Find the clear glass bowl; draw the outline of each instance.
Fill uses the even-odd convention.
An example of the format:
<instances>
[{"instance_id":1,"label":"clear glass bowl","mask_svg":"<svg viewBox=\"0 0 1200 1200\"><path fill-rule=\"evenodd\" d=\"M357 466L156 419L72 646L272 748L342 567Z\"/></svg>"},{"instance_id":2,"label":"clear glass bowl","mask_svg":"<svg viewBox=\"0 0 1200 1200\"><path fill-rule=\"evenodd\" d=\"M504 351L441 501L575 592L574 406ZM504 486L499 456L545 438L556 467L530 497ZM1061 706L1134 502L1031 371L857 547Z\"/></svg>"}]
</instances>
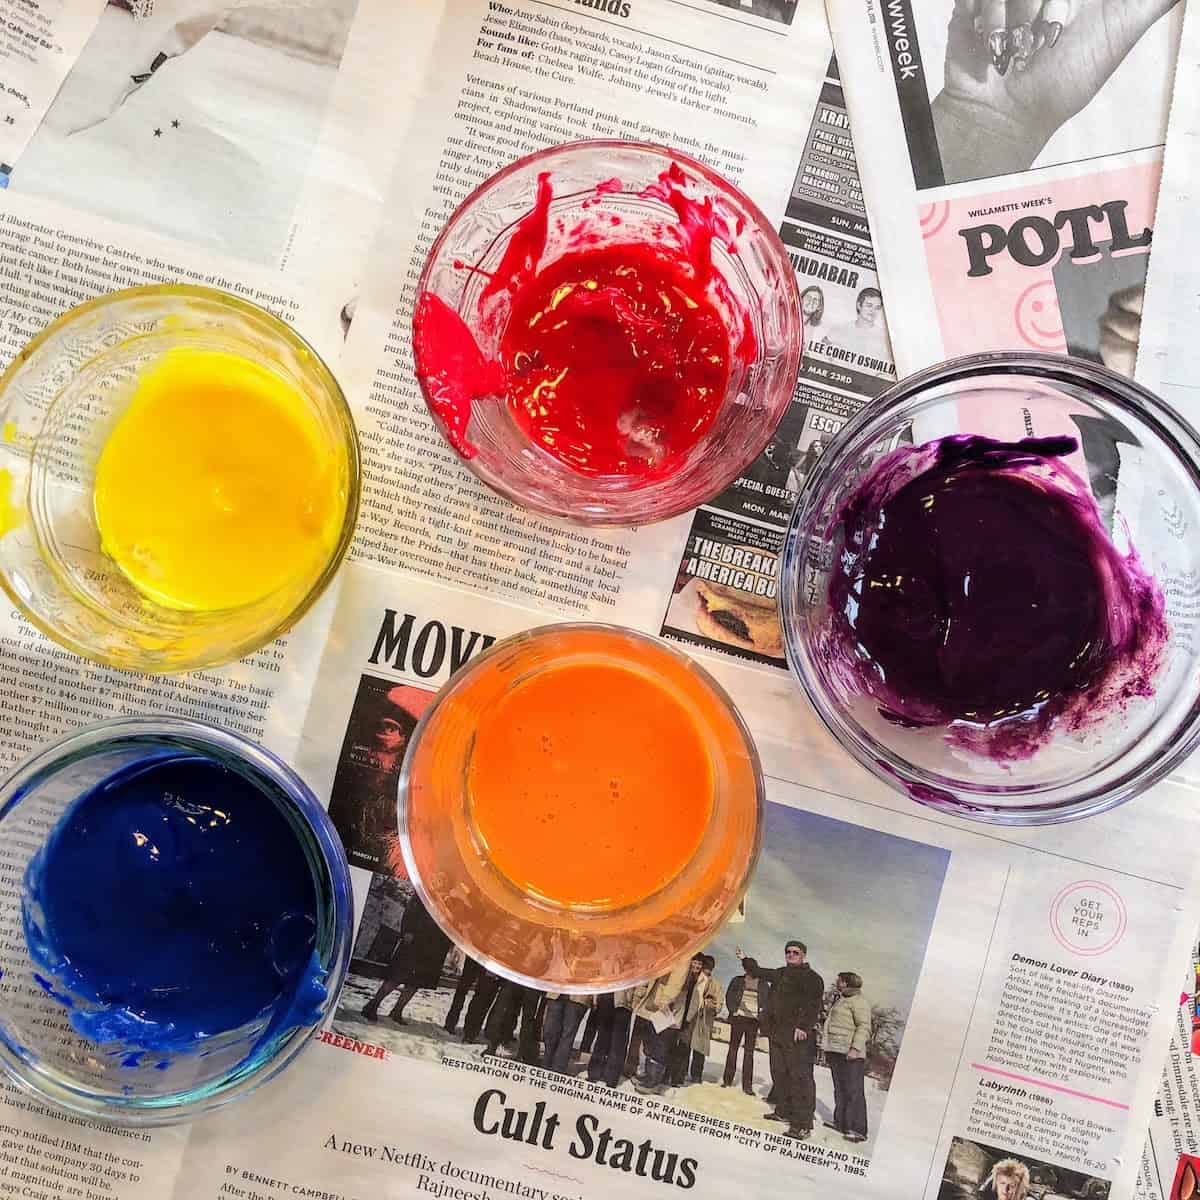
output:
<instances>
[{"instance_id":1,"label":"clear glass bowl","mask_svg":"<svg viewBox=\"0 0 1200 1200\"><path fill-rule=\"evenodd\" d=\"M351 414L339 385L314 350L283 321L247 301L215 290L184 285L153 285L113 293L81 305L58 318L20 352L0 380L0 584L27 618L49 636L76 653L114 667L149 672L184 671L238 659L280 636L309 609L332 579L350 543L359 504L359 447ZM162 606L139 592L101 548L93 502L94 472L105 441L133 395L132 382L142 368L168 350L182 346L223 351L251 359L285 378L308 399L336 457L346 507L340 534L328 559L264 598L241 607L211 612L183 611Z\"/></svg>"},{"instance_id":2,"label":"clear glass bowl","mask_svg":"<svg viewBox=\"0 0 1200 1200\"><path fill-rule=\"evenodd\" d=\"M754 743L731 700L709 674L685 655L648 636L614 626L595 624L563 624L535 629L499 642L455 674L417 725L404 762L399 789L399 832L408 872L423 903L445 933L469 955L503 977L538 988L579 993L610 992L657 975L704 944L740 903L759 851L765 788ZM473 821L467 779L480 715L537 672L571 663L619 663L653 680L689 708L708 750L713 780L712 812L695 853L674 878L644 899L618 907L582 908L558 904L517 887L492 861Z\"/></svg>"},{"instance_id":3,"label":"clear glass bowl","mask_svg":"<svg viewBox=\"0 0 1200 1200\"><path fill-rule=\"evenodd\" d=\"M0 1064L24 1088L40 1100L94 1118L142 1125L165 1124L192 1118L244 1096L283 1070L298 1054L336 1002L348 967L353 923L353 903L349 871L339 839L319 801L293 771L268 752L224 729L193 720L137 717L112 720L75 732L43 749L0 782ZM139 1066L122 1065L122 1056L81 1038L69 1024L66 1008L35 984L22 921L22 882L26 867L66 808L81 794L127 764L163 749L201 754L246 777L279 809L296 835L311 866L318 907L317 955L326 973L327 998L320 1022L285 1031L247 1052L247 1031L214 1040L205 1056L176 1054L167 1070L156 1069L152 1055Z\"/></svg>"},{"instance_id":4,"label":"clear glass bowl","mask_svg":"<svg viewBox=\"0 0 1200 1200\"><path fill-rule=\"evenodd\" d=\"M513 418L502 395L476 400L465 434L478 453L462 461L490 488L520 505L583 523L601 525L638 525L678 515L722 492L763 451L792 397L804 337L795 275L779 237L762 213L744 194L699 161L669 148L636 142L595 140L557 146L516 161L476 189L457 209L432 246L416 294L433 293L461 316L485 355L494 359L511 303L507 292L492 298L481 316L479 296L534 202L538 175L548 171L553 192L546 249L540 265L552 262L573 246L572 237L581 226L588 230L589 246L646 241L680 243L678 217L666 200L645 194L675 164L690 178L685 194L700 204L710 200L737 231L735 255L714 238L713 265L753 327L758 350L752 363L733 363L727 393L713 425L667 478L579 474L531 442Z\"/></svg>"},{"instance_id":5,"label":"clear glass bowl","mask_svg":"<svg viewBox=\"0 0 1200 1200\"><path fill-rule=\"evenodd\" d=\"M1051 823L1089 815L1123 803L1166 775L1194 748L1200 735L1200 648L1196 611L1200 574L1200 441L1192 427L1161 401L1123 376L1083 360L1036 353L987 353L955 359L910 376L879 397L841 430L805 485L790 524L780 565L781 609L788 663L819 716L840 744L877 776L922 803L965 817L1007 824ZM860 480L880 457L904 442L919 443L957 433L986 435L1003 440L1068 434L1081 443L1091 487L1119 550L1132 545L1165 594L1169 639L1151 697L1133 699L1125 710L1075 733L1057 728L1031 758L1006 762L991 759L948 740L945 727L904 728L882 717L877 706L819 650L829 627L829 571L845 540L838 516Z\"/></svg>"}]
</instances>

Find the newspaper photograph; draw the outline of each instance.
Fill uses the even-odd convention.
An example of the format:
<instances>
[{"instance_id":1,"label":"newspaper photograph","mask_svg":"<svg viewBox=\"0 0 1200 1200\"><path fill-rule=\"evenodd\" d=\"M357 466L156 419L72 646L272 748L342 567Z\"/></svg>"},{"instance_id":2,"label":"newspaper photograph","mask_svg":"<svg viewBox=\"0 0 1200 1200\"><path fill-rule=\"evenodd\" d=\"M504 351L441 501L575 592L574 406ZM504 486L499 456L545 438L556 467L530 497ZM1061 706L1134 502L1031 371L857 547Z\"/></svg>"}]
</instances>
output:
<instances>
[{"instance_id":1,"label":"newspaper photograph","mask_svg":"<svg viewBox=\"0 0 1200 1200\"><path fill-rule=\"evenodd\" d=\"M945 1165L941 1186L937 1194L938 1200L970 1200L987 1197L997 1200L1025 1200L1030 1197L1047 1200L1058 1197L1070 1197L1082 1200L1108 1200L1111 1189L1109 1181L1075 1171L1026 1158L1008 1151L962 1139L954 1139Z\"/></svg>"},{"instance_id":2,"label":"newspaper photograph","mask_svg":"<svg viewBox=\"0 0 1200 1200\"><path fill-rule=\"evenodd\" d=\"M583 1082L603 1083L620 1095L661 1094L678 1107L774 1134L793 1127L811 1130L806 1147L857 1148L856 1154L869 1159L888 1095L948 860L947 852L772 803L767 810L764 852L745 902L745 921L730 925L671 978L608 995L560 997L501 980L454 949L406 883L403 868L374 874L364 907L349 977L333 1025L336 1032L399 1055L424 1058L514 1061ZM835 880L845 873L863 877L876 858L888 865L854 901L862 907L849 926L838 924L844 909L834 898ZM643 1050L644 1034L655 1012L671 1012L673 1044L666 1062L658 1065ZM802 992L811 1044L798 1059L783 1038ZM869 920L884 896L905 896L903 909Z\"/></svg>"},{"instance_id":3,"label":"newspaper photograph","mask_svg":"<svg viewBox=\"0 0 1200 1200\"><path fill-rule=\"evenodd\" d=\"M901 374L955 355L992 349L1026 349L1077 354L1131 375L1134 350L1122 336L1130 311L1139 311L1152 232L1172 73L1183 6L1168 0L1111 5L988 3L960 0L918 4L905 0L832 0L829 16L858 137L865 203L872 222L882 291L905 299L890 315L889 330Z\"/></svg>"},{"instance_id":4,"label":"newspaper photograph","mask_svg":"<svg viewBox=\"0 0 1200 1200\"><path fill-rule=\"evenodd\" d=\"M405 751L418 721L432 701L434 693L427 689L392 683L375 675L362 675L330 795L329 813L351 864L373 870L394 869L399 853L397 818L395 800Z\"/></svg>"},{"instance_id":5,"label":"newspaper photograph","mask_svg":"<svg viewBox=\"0 0 1200 1200\"><path fill-rule=\"evenodd\" d=\"M778 22L786 25L791 24L798 5L798 0L707 0L707 2L738 10L739 15L750 15Z\"/></svg>"}]
</instances>

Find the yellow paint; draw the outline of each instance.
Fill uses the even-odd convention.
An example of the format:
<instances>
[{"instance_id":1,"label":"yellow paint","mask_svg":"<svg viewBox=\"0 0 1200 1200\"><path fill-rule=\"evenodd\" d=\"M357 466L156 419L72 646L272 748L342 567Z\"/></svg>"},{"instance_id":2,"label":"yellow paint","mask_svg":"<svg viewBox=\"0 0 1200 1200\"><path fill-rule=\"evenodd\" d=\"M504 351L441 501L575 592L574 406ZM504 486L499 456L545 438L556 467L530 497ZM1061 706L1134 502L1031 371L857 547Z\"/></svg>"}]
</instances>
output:
<instances>
[{"instance_id":1,"label":"yellow paint","mask_svg":"<svg viewBox=\"0 0 1200 1200\"><path fill-rule=\"evenodd\" d=\"M0 537L19 527L23 523L24 511L19 500L14 498L14 481L10 471L5 468L0 468Z\"/></svg>"},{"instance_id":2,"label":"yellow paint","mask_svg":"<svg viewBox=\"0 0 1200 1200\"><path fill-rule=\"evenodd\" d=\"M240 356L211 350L179 348L167 352L140 375L133 398L102 449L96 472L94 506L104 549L141 593L171 608L209 611L237 607L262 598L298 579L316 574L332 552L344 518L346 501L339 468L339 454L301 393L274 372Z\"/></svg>"}]
</instances>

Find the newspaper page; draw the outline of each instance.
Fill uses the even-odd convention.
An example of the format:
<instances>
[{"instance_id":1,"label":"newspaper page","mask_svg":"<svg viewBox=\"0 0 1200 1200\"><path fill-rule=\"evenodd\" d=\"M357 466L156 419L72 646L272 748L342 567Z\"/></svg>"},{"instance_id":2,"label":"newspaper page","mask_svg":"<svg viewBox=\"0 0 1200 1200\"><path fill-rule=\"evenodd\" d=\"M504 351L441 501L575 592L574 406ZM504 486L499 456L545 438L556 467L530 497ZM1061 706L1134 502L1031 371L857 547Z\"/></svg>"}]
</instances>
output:
<instances>
[{"instance_id":1,"label":"newspaper page","mask_svg":"<svg viewBox=\"0 0 1200 1200\"><path fill-rule=\"evenodd\" d=\"M1200 352L1195 331L1200 327L1200 273L1192 253L1194 211L1200 178L1196 152L1200 139L1200 15L1193 6L1185 12L1156 221L1156 243L1162 252L1151 256L1144 305L1127 314L1125 336L1140 341L1136 378L1174 407L1193 424L1200 424L1200 386L1197 369Z\"/></svg>"},{"instance_id":2,"label":"newspaper page","mask_svg":"<svg viewBox=\"0 0 1200 1200\"><path fill-rule=\"evenodd\" d=\"M830 23L847 90L884 294L904 298L888 313L892 342L901 375L955 355L1002 348L1068 352L1131 374L1136 346L1123 336L1129 311L1139 311L1152 231L1175 52L1183 6L1172 0L1131 0L1118 4L966 0L829 0Z\"/></svg>"},{"instance_id":3,"label":"newspaper page","mask_svg":"<svg viewBox=\"0 0 1200 1200\"><path fill-rule=\"evenodd\" d=\"M1200 1064L1195 1056L1200 1052L1200 1003L1197 998L1200 975L1200 944L1199 940L1193 944L1182 983L1176 1019L1158 1093L1155 1099L1135 1194L1141 1200L1190 1200L1200 1168ZM1184 1186L1188 1170L1192 1173L1191 1187Z\"/></svg>"},{"instance_id":4,"label":"newspaper page","mask_svg":"<svg viewBox=\"0 0 1200 1200\"><path fill-rule=\"evenodd\" d=\"M106 291L155 282L189 282L234 292L290 320L330 363L341 351L368 239L382 210L382 191L416 85L386 84L403 43L420 53L429 31L419 13L400 30L386 0L295 0L249 5L233 0L141 0L103 5L22 0L5 36L36 25L58 46L59 76L40 93L45 115L0 194L0 361L6 363L37 331L66 310ZM285 639L226 670L150 680L93 667L56 648L6 606L0 617L0 720L2 761L10 763L66 729L121 712L152 711L208 716L261 741L290 758L298 738L304 698L327 627L332 596ZM290 707L267 714L277 691L290 698ZM328 218L334 209L349 219L342 224Z\"/></svg>"},{"instance_id":5,"label":"newspaper page","mask_svg":"<svg viewBox=\"0 0 1200 1200\"><path fill-rule=\"evenodd\" d=\"M4 0L0 5L0 188L6 186L14 164L39 125L97 21L106 0Z\"/></svg>"},{"instance_id":6,"label":"newspaper page","mask_svg":"<svg viewBox=\"0 0 1200 1200\"><path fill-rule=\"evenodd\" d=\"M114 289L155 282L188 282L220 288L263 305L294 325L332 363L343 343L366 243L377 221L398 133L408 115L404 84L393 78L401 32L388 19L390 3L311 5L311 22L295 21L277 5L196 4L191 0L140 0L97 7L98 23L61 91L45 93L46 116L0 192L0 361L6 362L43 326L75 304ZM327 640L337 586L288 636L228 667L169 677L148 677L87 663L48 641L7 604L0 611L0 762L9 766L54 737L101 718L144 712L205 718L236 730L294 761L319 654ZM0 1086L0 1195L50 1200L62 1197L167 1197L178 1185L188 1130L134 1131L41 1111L9 1081ZM89 6L29 1L25 13L60 11L57 27L63 45ZM423 53L416 19L405 30L414 53ZM339 54L357 76L335 78Z\"/></svg>"},{"instance_id":7,"label":"newspaper page","mask_svg":"<svg viewBox=\"0 0 1200 1200\"><path fill-rule=\"evenodd\" d=\"M277 692L302 697L328 628L330 600L321 604L285 638L230 667L180 676L150 677L98 667L53 644L7 604L0 608L0 763L7 768L45 742L79 726L108 717L144 711L206 717L265 743L288 758L295 751L303 705L292 702L290 717L279 711L268 721L268 709ZM265 306L295 325L318 350L332 357L342 342L338 321L325 319L317 299L282 282L278 275L177 244L151 234L140 234L94 217L84 218L47 201L32 202L13 192L0 197L0 268L5 284L0 301L0 358L5 364L49 321L74 304L122 287L155 282L191 282L232 291Z\"/></svg>"},{"instance_id":8,"label":"newspaper page","mask_svg":"<svg viewBox=\"0 0 1200 1200\"><path fill-rule=\"evenodd\" d=\"M1156 251L1150 257L1144 305L1131 308L1124 320L1123 336L1139 344L1136 377L1194 424L1200 419L1200 401L1195 382L1197 363L1196 329L1200 327L1200 279L1185 248L1190 245L1197 184L1196 152L1200 129L1200 87L1196 76L1200 61L1200 13L1193 8L1185 11L1155 226ZM1136 1195L1152 1200L1180 1200L1193 1194L1200 1174L1200 1065L1195 1056L1200 1050L1200 990L1197 964L1200 956L1200 942L1188 957L1176 1021L1147 1137Z\"/></svg>"},{"instance_id":9,"label":"newspaper page","mask_svg":"<svg viewBox=\"0 0 1200 1200\"><path fill-rule=\"evenodd\" d=\"M264 744L289 761L296 756L305 702L328 631L335 594L330 594L286 637L230 666L175 676L150 676L104 668L62 649L33 628L10 603L0 606L0 766L7 769L50 740L92 722L135 712L184 716L216 722ZM5 281L0 303L0 361L7 363L42 326L69 307L110 290L144 283L185 281L224 288L264 305L295 325L321 353L331 355L341 343L341 328L312 296L281 280L278 274L92 216L84 217L51 201L0 192L0 271ZM63 1114L43 1114L8 1079L0 1083L0 1196L56 1200L65 1197L169 1197L177 1179L188 1134L182 1128L147 1132L98 1126ZM0 845L0 875L12 879ZM3 980L0 989L14 988L14 981Z\"/></svg>"},{"instance_id":10,"label":"newspaper page","mask_svg":"<svg viewBox=\"0 0 1200 1200\"><path fill-rule=\"evenodd\" d=\"M420 72L396 69L396 63L422 62L439 5L419 4L401 23L390 0L124 0L106 5L64 4L75 14L92 7L94 30L7 181L11 192L147 230L245 262L276 268L302 280L320 280L328 303L351 314L367 246L380 217L383 194L409 116Z\"/></svg>"},{"instance_id":11,"label":"newspaper page","mask_svg":"<svg viewBox=\"0 0 1200 1200\"><path fill-rule=\"evenodd\" d=\"M714 672L750 722L768 774L764 848L741 913L703 949L713 959L694 985L717 1000L710 1020L682 1019L666 1092L647 1096L632 1085L648 1013L628 994L586 1000L547 996L505 983L455 950L420 907L397 850L395 783L410 732L452 670L511 632L548 620L546 613L361 562L347 567L296 764L328 806L352 862L358 919L350 972L330 1027L280 1082L191 1130L173 1196L193 1200L235 1195L526 1197L660 1196L676 1188L722 1197L752 1184L756 1196L991 1197L999 1177L1028 1177L1037 1196L1108 1198L1132 1193L1163 1048L1177 1017L1178 969L1193 939L1195 789L1172 782L1112 813L1056 830L1010 830L967 824L915 806L816 744L822 737L796 691L763 688L764 673L736 659L713 660ZM800 938L830 995L838 973L854 972L866 1000L861 1141L833 1129L835 1057L822 1046L813 1063L814 1131L797 1143L771 1118L772 1040L741 1023L742 953L773 969L788 938ZM44 1116L21 1127L47 1129Z\"/></svg>"},{"instance_id":12,"label":"newspaper page","mask_svg":"<svg viewBox=\"0 0 1200 1200\"><path fill-rule=\"evenodd\" d=\"M1099 1200L1131 1191L1160 1060L1174 1015L1175 963L1189 950L1195 891L1196 792L1175 780L1107 815L1060 829L1009 830L972 826L913 805L852 765L817 724L786 675L732 654L705 658L750 722L769 782L765 850L739 919L713 938L704 986L713 1018L679 1031L671 1085L663 1096L641 1096L628 1081L645 1015L617 1003L524 994L462 960L422 914L396 860L393 795L405 739L451 669L509 632L581 614L658 632L694 518L632 533L602 534L528 516L486 494L444 451L413 387L406 338L415 268L455 198L506 159L566 137L606 131L682 145L741 182L783 228L800 274L820 283L830 316L826 376L809 366L803 386L829 385L811 411L833 415L871 389L845 375L888 376L866 237L820 5L783 0L483 1L397 13L389 37L433 47L401 164L379 207L387 214L338 371L356 403L368 456L368 490L357 552L321 615L330 634L305 624L293 637L323 643L315 667L288 672L293 647L163 686L196 686L189 702L247 712L245 729L272 736L328 803L353 863L358 917L352 971L331 1026L286 1075L236 1107L189 1127L119 1131L44 1110L6 1083L0 1096L0 1178L5 1194L142 1200L288 1197L353 1200L395 1195L449 1198L660 1196L675 1188L709 1194L967 1197L998 1194L996 1180L1036 1180L1041 1192ZM743 1025L734 1045L739 953L775 967L788 937L801 937L828 990L839 972L858 974L869 1015L861 1079L861 1141L833 1130L834 1065L822 1048L812 1064L814 1134L796 1143L770 1118L771 1042ZM197 252L197 238L168 241L13 190L3 218L25 222L3 253L48 308L62 271L98 290L163 270L243 288L309 330L332 330L345 306L248 261ZM122 682L36 642L11 669L30 698L13 722L40 718L43 692L66 725L87 717L79 697ZM548 1011L560 1035L548 1070L543 1047ZM68 672L50 688L36 682L51 661ZM762 513L714 508L763 529ZM180 702L166 692L143 696L146 707ZM131 700L158 682L129 677ZM356 108L347 74L341 112ZM362 1012L378 996L379 1021Z\"/></svg>"}]
</instances>

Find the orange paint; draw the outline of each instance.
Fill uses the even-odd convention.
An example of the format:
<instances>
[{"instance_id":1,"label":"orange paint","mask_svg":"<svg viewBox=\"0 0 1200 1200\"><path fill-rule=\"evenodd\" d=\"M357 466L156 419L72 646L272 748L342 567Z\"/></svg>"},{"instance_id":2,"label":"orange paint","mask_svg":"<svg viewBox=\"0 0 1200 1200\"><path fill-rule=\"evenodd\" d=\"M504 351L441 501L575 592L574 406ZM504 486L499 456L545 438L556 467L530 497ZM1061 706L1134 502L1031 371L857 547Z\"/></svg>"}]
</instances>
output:
<instances>
[{"instance_id":1,"label":"orange paint","mask_svg":"<svg viewBox=\"0 0 1200 1200\"><path fill-rule=\"evenodd\" d=\"M697 716L683 698L637 669L611 662L581 661L543 670L522 681L482 715L468 769L469 807L475 830L494 866L518 888L560 905L617 908L643 900L676 878L697 852L713 811L713 770Z\"/></svg>"},{"instance_id":2,"label":"orange paint","mask_svg":"<svg viewBox=\"0 0 1200 1200\"><path fill-rule=\"evenodd\" d=\"M705 943L738 903L758 846L763 785L749 735L725 695L698 665L655 639L609 625L553 625L502 641L460 668L429 709L409 746L400 792L402 847L410 878L440 924L468 954L504 975L550 990L612 991L663 973Z\"/></svg>"}]
</instances>

